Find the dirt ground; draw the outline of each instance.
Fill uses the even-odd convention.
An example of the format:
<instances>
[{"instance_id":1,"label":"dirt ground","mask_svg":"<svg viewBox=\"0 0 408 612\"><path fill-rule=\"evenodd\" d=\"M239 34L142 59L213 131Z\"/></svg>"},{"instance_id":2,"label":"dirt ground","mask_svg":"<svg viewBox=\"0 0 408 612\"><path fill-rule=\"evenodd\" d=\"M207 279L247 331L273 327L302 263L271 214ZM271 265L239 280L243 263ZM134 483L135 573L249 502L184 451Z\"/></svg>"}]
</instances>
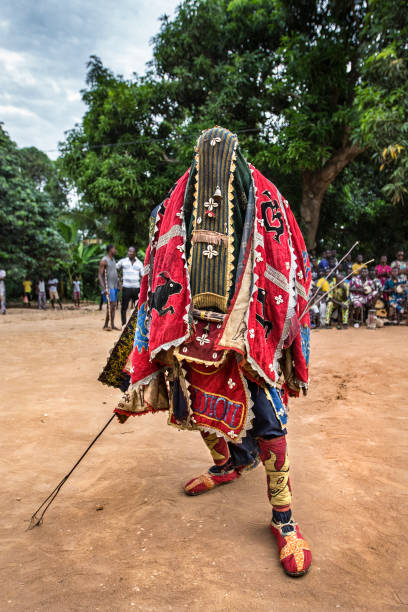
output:
<instances>
[{"instance_id":1,"label":"dirt ground","mask_svg":"<svg viewBox=\"0 0 408 612\"><path fill-rule=\"evenodd\" d=\"M262 467L233 484L196 498L185 497L181 484L209 466L208 454L197 433L181 432L167 426L165 414L133 418L123 425L113 422L59 494L40 528L26 532L30 515L70 468L111 414L119 393L100 385L96 379L119 332L102 332L102 314L95 311L32 312L15 309L0 319L1 374L0 503L0 611L110 611L135 610L252 611L398 610L408 606L407 467L408 327L379 329L319 330L312 333L311 389L308 397L291 402L289 439L295 516L314 554L311 572L300 580L286 577L280 567L274 541L268 530L270 515Z\"/></svg>"}]
</instances>

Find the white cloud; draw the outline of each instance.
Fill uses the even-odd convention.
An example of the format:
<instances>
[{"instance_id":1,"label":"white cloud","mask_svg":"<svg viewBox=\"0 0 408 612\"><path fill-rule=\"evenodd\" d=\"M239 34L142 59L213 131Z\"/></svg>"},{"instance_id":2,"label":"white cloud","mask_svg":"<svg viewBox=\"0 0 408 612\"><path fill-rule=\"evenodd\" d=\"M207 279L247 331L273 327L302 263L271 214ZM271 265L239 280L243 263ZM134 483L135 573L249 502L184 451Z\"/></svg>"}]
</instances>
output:
<instances>
[{"instance_id":1,"label":"white cloud","mask_svg":"<svg viewBox=\"0 0 408 612\"><path fill-rule=\"evenodd\" d=\"M67 90L66 93L67 100L70 102L79 102L81 99L80 93L77 91L71 91Z\"/></svg>"},{"instance_id":2,"label":"white cloud","mask_svg":"<svg viewBox=\"0 0 408 612\"><path fill-rule=\"evenodd\" d=\"M86 64L92 54L99 55L105 66L129 79L134 71L143 75L146 63L151 57L150 39L160 28L158 20L163 13L172 14L180 0L118 0L114 3L110 0L67 0L63 3L58 3L53 0L21 0L17 3L13 0L2 0L0 63L0 120L5 121L5 128L19 146L36 146L43 150L57 149L57 143L64 138L64 133L80 120L85 110L79 91L85 87Z\"/></svg>"},{"instance_id":3,"label":"white cloud","mask_svg":"<svg viewBox=\"0 0 408 612\"><path fill-rule=\"evenodd\" d=\"M12 117L38 118L36 114L25 108L18 107L10 105L0 105L0 115L7 119L7 116Z\"/></svg>"},{"instance_id":4,"label":"white cloud","mask_svg":"<svg viewBox=\"0 0 408 612\"><path fill-rule=\"evenodd\" d=\"M5 71L9 73L13 73L20 68L25 62L24 54L9 50L10 49L0 48L0 64Z\"/></svg>"}]
</instances>

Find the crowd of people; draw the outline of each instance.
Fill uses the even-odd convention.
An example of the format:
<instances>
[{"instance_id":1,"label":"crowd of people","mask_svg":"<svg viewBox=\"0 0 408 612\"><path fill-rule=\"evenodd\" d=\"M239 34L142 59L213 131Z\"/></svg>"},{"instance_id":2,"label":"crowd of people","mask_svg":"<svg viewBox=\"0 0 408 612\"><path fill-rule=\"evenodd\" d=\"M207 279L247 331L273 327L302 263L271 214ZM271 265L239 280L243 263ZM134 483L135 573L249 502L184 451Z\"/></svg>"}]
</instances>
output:
<instances>
[{"instance_id":1,"label":"crowd of people","mask_svg":"<svg viewBox=\"0 0 408 612\"><path fill-rule=\"evenodd\" d=\"M121 317L122 329L126 326L127 311L130 302L133 309L138 301L141 280L143 273L143 263L137 258L135 247L131 246L128 248L127 257L123 258L116 262L115 257L116 253L116 248L114 244L108 244L106 254L100 261L98 277L101 290L101 296L100 309L102 309L103 302L107 304L105 322L103 328L106 331L114 330L120 328L115 327L115 316L120 288L121 290ZM122 274L120 279L118 272Z\"/></svg>"},{"instance_id":2,"label":"crowd of people","mask_svg":"<svg viewBox=\"0 0 408 612\"><path fill-rule=\"evenodd\" d=\"M402 250L397 251L394 261L389 266L386 255L381 256L378 264L368 268L362 254L358 254L354 262L350 254L339 264L335 250L325 250L320 258L310 255L312 282L310 297L311 301L310 314L312 328L321 327L331 328L334 322L340 330L352 325L358 327L368 321L370 311L375 314L377 320L392 324L408 323L407 311L408 307L408 263ZM130 246L125 258L115 261L116 249L113 244L109 244L105 255L100 262L98 277L101 292L100 309L107 302L104 330L119 329L115 325L115 314L121 291L121 317L122 329L126 323L129 304L133 307L137 304L144 264L137 258L135 247ZM59 281L53 274L47 281L41 276L35 283L27 277L23 281L23 302L26 307L30 307L34 298L34 287L39 309L47 310L47 289L50 306L54 309L57 305L62 310L62 304L58 290ZM2 314L6 314L6 305L5 270L0 270L0 305ZM73 301L76 308L80 308L81 292L81 281L76 274L72 282Z\"/></svg>"},{"instance_id":3,"label":"crowd of people","mask_svg":"<svg viewBox=\"0 0 408 612\"><path fill-rule=\"evenodd\" d=\"M51 304L52 309L55 309L56 303L61 310L62 308L62 303L58 291L59 279L54 276L56 275L51 275L47 282L42 275L35 283L28 278L25 278L22 283L23 287L23 304L27 307L31 307L34 297L34 291L37 296L37 304L39 309L47 310L47 288L48 290L49 303ZM35 288L33 292L33 284Z\"/></svg>"},{"instance_id":4,"label":"crowd of people","mask_svg":"<svg viewBox=\"0 0 408 612\"><path fill-rule=\"evenodd\" d=\"M121 315L122 329L126 323L129 303L133 309L137 304L143 270L143 263L137 258L135 247L130 246L127 253L127 257L115 261L116 249L113 244L108 244L105 256L100 261L98 277L101 292L100 309L107 302L106 320L103 329L108 330L121 328L115 327L115 316L117 304L120 296L121 302ZM46 311L48 300L53 310L57 305L61 310L63 308L58 289L59 281L53 273L47 281L42 275L35 282L27 277L22 281L23 295L23 305L30 309L36 296L38 309ZM5 280L7 275L5 269L0 269L0 306L2 314L6 314L6 285ZM77 274L72 281L72 294L75 307L79 309L81 300L81 280Z\"/></svg>"},{"instance_id":5,"label":"crowd of people","mask_svg":"<svg viewBox=\"0 0 408 612\"><path fill-rule=\"evenodd\" d=\"M378 264L368 268L362 254L358 254L354 263L350 254L339 264L335 251L325 250L319 260L314 256L310 256L312 279L310 316L312 328L321 327L331 328L335 320L338 329L345 329L351 324L356 327L374 320L374 324L399 324L404 321L408 324L407 317L408 295L408 263L405 258L404 251L400 250L396 253L395 259L389 266L386 255L381 256Z\"/></svg>"},{"instance_id":6,"label":"crowd of people","mask_svg":"<svg viewBox=\"0 0 408 612\"><path fill-rule=\"evenodd\" d=\"M42 275L41 275L35 283L27 277L22 281L23 293L23 305L26 307L31 307L34 297L34 293L33 286L34 286L37 299L38 308L45 310L47 309L47 295L46 286L47 286L50 305L54 310L56 303L62 310L62 305L58 290L59 279L52 274L47 283ZM6 289L5 280L7 275L5 269L0 269L0 292L1 312L4 316L6 313Z\"/></svg>"}]
</instances>

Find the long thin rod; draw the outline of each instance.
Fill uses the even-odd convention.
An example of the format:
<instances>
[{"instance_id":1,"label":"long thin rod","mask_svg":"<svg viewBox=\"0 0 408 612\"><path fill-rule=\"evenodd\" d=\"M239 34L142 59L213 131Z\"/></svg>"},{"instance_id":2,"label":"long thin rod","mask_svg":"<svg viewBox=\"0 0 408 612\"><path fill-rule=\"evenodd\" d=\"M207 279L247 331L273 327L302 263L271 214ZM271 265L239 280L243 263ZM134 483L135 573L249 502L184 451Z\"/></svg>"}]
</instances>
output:
<instances>
[{"instance_id":1,"label":"long thin rod","mask_svg":"<svg viewBox=\"0 0 408 612\"><path fill-rule=\"evenodd\" d=\"M333 269L330 270L328 275L324 278L324 281L328 280L330 277L336 270L344 260L359 243L359 241L356 241L352 247L350 249L342 258ZM312 302L318 293L320 288L317 288L315 292L311 298L309 298L308 302L300 318L302 318L306 311L308 307Z\"/></svg>"},{"instance_id":2,"label":"long thin rod","mask_svg":"<svg viewBox=\"0 0 408 612\"><path fill-rule=\"evenodd\" d=\"M107 278L107 270L105 266L104 276L105 286L107 305L107 311L108 317L107 315L107 320L108 326L111 321L111 310L110 299L110 295Z\"/></svg>"},{"instance_id":3,"label":"long thin rod","mask_svg":"<svg viewBox=\"0 0 408 612\"><path fill-rule=\"evenodd\" d=\"M47 510L58 494L60 490L65 483L73 472L89 451L111 422L115 418L116 414L113 414L109 419L102 429L97 435L71 469L64 477L51 493L48 496L34 513L31 518L30 523L28 530L32 530L35 526L39 526L42 524L44 515ZM37 513L45 506L40 516L37 518Z\"/></svg>"},{"instance_id":4,"label":"long thin rod","mask_svg":"<svg viewBox=\"0 0 408 612\"><path fill-rule=\"evenodd\" d=\"M350 274L345 277L338 283L334 286L330 288L329 292L327 292L320 297L313 305L317 305L325 296L326 298L326 294L331 292L351 276L355 273L351 272ZM309 302L303 312L299 318L300 321L306 313L309 311L313 303ZM371 259L360 265L363 267L370 263L371 263L375 260Z\"/></svg>"}]
</instances>

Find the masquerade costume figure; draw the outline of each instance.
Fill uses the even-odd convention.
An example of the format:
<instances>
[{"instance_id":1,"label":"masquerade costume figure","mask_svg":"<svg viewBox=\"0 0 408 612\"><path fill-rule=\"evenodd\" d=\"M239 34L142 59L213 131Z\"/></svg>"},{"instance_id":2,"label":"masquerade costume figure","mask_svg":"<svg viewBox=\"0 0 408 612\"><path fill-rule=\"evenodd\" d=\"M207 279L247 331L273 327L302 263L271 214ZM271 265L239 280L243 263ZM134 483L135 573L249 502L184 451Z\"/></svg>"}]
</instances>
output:
<instances>
[{"instance_id":1,"label":"masquerade costume figure","mask_svg":"<svg viewBox=\"0 0 408 612\"><path fill-rule=\"evenodd\" d=\"M291 493L286 435L288 397L307 391L310 329L308 314L301 316L306 306L311 279L310 265L302 236L288 203L273 184L244 159L239 149L237 137L226 129L215 127L202 133L198 140L192 166L176 183L166 200L152 212L150 242L147 249L138 307L116 345L100 378L103 383L122 389L126 393L115 410L122 423L130 416L168 409L170 424L180 429L198 430L211 455L214 464L207 472L192 479L184 487L186 495L198 495L232 482L262 462L266 472L268 498L273 510L270 528L277 542L283 569L291 576L304 575L311 565L311 552L291 514Z\"/></svg>"}]
</instances>

